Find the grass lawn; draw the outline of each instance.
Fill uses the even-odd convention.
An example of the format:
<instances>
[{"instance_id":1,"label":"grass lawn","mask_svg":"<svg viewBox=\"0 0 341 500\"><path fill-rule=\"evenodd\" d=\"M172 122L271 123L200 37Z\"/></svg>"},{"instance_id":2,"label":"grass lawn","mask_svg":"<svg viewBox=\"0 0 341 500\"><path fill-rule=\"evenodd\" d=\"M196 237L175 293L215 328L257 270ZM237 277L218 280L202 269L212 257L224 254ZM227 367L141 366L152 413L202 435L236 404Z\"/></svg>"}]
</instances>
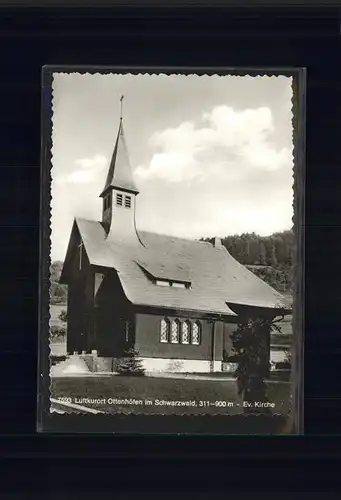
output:
<instances>
[{"instance_id":1,"label":"grass lawn","mask_svg":"<svg viewBox=\"0 0 341 500\"><path fill-rule=\"evenodd\" d=\"M235 381L175 379L148 377L135 377L108 376L104 377L63 377L51 379L51 397L57 398L62 397L71 398L71 402L100 410L106 413L133 413L156 414L164 413L171 414L237 414L242 412L241 400L237 393L237 387ZM276 413L287 413L289 406L289 397L290 385L286 383L269 384L269 392L270 400L276 404ZM194 401L196 406L177 406L157 405L155 400L178 401ZM109 398L140 400L142 404L109 403ZM103 399L102 403L94 403L82 402L80 398ZM225 407L219 406L220 401L227 402ZM210 402L210 406L205 402L202 407L199 401ZM146 400L152 401L151 405L145 404ZM217 407L214 402L218 402Z\"/></svg>"}]
</instances>

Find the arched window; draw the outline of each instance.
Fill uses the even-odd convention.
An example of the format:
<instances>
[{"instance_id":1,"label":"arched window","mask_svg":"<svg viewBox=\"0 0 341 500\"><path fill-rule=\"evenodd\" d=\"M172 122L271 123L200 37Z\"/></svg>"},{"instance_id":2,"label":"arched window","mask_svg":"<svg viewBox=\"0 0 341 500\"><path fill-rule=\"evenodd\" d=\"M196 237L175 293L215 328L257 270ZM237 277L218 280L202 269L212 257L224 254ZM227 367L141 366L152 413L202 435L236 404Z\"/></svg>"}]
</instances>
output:
<instances>
[{"instance_id":1,"label":"arched window","mask_svg":"<svg viewBox=\"0 0 341 500\"><path fill-rule=\"evenodd\" d=\"M179 343L180 337L180 324L179 320L173 320L171 324L171 343Z\"/></svg>"},{"instance_id":2,"label":"arched window","mask_svg":"<svg viewBox=\"0 0 341 500\"><path fill-rule=\"evenodd\" d=\"M199 345L201 342L201 326L199 322L198 321L194 323L192 327L192 334L191 343L194 345Z\"/></svg>"},{"instance_id":3,"label":"arched window","mask_svg":"<svg viewBox=\"0 0 341 500\"><path fill-rule=\"evenodd\" d=\"M189 344L190 342L190 335L191 325L189 321L184 321L181 326L181 343L184 344Z\"/></svg>"},{"instance_id":4,"label":"arched window","mask_svg":"<svg viewBox=\"0 0 341 500\"><path fill-rule=\"evenodd\" d=\"M170 326L169 322L167 319L163 319L161 320L160 335L160 342L164 343L168 343L169 342Z\"/></svg>"}]
</instances>

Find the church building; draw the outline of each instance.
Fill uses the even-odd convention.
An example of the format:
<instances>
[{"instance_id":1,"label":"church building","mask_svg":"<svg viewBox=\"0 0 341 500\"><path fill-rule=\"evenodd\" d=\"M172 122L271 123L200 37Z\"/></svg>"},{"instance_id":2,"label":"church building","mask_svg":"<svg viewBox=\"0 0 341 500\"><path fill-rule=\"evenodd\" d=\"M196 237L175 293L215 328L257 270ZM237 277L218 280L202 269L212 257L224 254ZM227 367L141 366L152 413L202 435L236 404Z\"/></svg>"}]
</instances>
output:
<instances>
[{"instance_id":1,"label":"church building","mask_svg":"<svg viewBox=\"0 0 341 500\"><path fill-rule=\"evenodd\" d=\"M136 201L139 194L129 160L121 117L116 142L103 191L99 195L103 200L101 221L78 218L74 220L60 282L68 286L67 325L67 354L82 353L97 360L97 370L114 371L115 361L124 355L125 349L132 347L136 350L147 371L209 372L222 370L224 353L231 353L231 335L241 317L251 311L274 317L291 313L284 297L235 260L217 237L210 243L139 230L135 225Z\"/></svg>"}]
</instances>

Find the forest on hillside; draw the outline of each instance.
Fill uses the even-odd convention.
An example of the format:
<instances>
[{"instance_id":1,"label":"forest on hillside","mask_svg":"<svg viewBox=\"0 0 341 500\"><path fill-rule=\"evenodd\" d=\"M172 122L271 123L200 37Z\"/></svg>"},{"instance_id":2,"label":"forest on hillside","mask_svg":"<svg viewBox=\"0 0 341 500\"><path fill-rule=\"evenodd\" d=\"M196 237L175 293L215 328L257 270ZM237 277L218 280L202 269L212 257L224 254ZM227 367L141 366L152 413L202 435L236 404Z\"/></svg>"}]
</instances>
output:
<instances>
[{"instance_id":1,"label":"forest on hillside","mask_svg":"<svg viewBox=\"0 0 341 500\"><path fill-rule=\"evenodd\" d=\"M239 235L232 235L221 239L222 243L233 257L242 264L247 267L258 276L273 287L279 292L291 294L293 290L293 269L294 247L294 240L293 231L289 230L276 233L266 237L260 236L254 233L246 233ZM212 241L212 238L202 238L202 241Z\"/></svg>"},{"instance_id":2,"label":"forest on hillside","mask_svg":"<svg viewBox=\"0 0 341 500\"><path fill-rule=\"evenodd\" d=\"M293 232L289 230L283 232L275 233L270 236L264 237L258 235L254 233L247 233L239 235L234 235L222 238L222 243L233 257L278 291L284 293L291 294L293 285L293 276L292 272L294 244ZM67 300L67 286L59 283L63 262L56 261L51 264L50 270L51 274L51 285L50 290L51 300L51 304L66 304ZM212 238L202 238L201 241L212 241Z\"/></svg>"}]
</instances>

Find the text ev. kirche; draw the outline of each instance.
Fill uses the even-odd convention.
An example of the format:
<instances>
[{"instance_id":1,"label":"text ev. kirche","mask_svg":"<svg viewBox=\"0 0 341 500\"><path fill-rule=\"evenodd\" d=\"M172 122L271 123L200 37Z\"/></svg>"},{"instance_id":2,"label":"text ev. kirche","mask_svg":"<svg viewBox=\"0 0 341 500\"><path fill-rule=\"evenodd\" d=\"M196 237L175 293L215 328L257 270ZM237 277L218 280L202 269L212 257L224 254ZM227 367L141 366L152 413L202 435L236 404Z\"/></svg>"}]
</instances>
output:
<instances>
[{"instance_id":1,"label":"text ev. kirche","mask_svg":"<svg viewBox=\"0 0 341 500\"><path fill-rule=\"evenodd\" d=\"M228 408L237 407L252 408L250 407L259 408L275 408L275 403L257 401L255 402L249 402L245 401L241 403L231 401L219 400L212 401L206 400L177 400L155 399L116 398L99 398L77 397L73 398L69 397L59 397L58 400L62 403L84 405L90 404L91 405L110 405L145 406L166 406L197 407L203 407Z\"/></svg>"}]
</instances>

